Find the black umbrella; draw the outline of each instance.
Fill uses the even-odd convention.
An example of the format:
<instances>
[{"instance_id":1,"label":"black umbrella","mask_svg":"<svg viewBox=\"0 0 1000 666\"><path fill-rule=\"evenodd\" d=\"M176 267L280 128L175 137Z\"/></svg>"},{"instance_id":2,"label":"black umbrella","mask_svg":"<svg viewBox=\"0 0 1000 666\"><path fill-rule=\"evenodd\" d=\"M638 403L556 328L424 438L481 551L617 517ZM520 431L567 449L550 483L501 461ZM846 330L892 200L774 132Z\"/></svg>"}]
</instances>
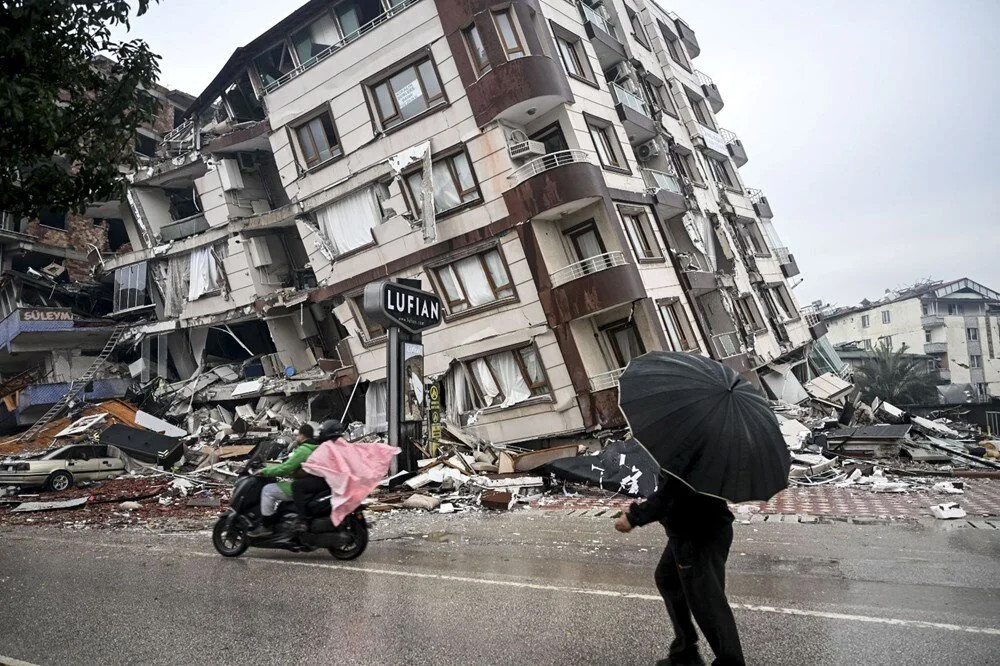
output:
<instances>
[{"instance_id":1,"label":"black umbrella","mask_svg":"<svg viewBox=\"0 0 1000 666\"><path fill-rule=\"evenodd\" d=\"M756 500L765 501L787 486L790 456L776 418L764 396L734 371L721 363L702 356L671 352L651 352L633 359L621 377L619 403L634 436L655 458L663 471L679 478L697 491L736 502Z\"/></svg>"}]
</instances>

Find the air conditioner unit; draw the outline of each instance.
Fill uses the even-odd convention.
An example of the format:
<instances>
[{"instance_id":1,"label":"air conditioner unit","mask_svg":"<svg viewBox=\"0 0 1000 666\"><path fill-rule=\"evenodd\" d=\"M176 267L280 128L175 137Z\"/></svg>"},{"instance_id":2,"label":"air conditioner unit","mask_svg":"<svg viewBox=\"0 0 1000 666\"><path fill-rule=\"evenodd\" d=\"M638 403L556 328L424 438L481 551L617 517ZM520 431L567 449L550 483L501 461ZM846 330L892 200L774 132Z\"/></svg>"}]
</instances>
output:
<instances>
[{"instance_id":1,"label":"air conditioner unit","mask_svg":"<svg viewBox=\"0 0 1000 666\"><path fill-rule=\"evenodd\" d=\"M605 74L607 80L614 82L630 77L634 73L634 69L628 61L624 61L619 63L607 71Z\"/></svg>"},{"instance_id":2,"label":"air conditioner unit","mask_svg":"<svg viewBox=\"0 0 1000 666\"><path fill-rule=\"evenodd\" d=\"M266 267L272 264L272 258L269 245L266 237L260 236L255 236L247 239L247 245L249 252L251 265L255 268L261 268Z\"/></svg>"},{"instance_id":3,"label":"air conditioner unit","mask_svg":"<svg viewBox=\"0 0 1000 666\"><path fill-rule=\"evenodd\" d=\"M529 140L509 144L508 148L511 159L515 160L541 156L546 154L545 146L542 142Z\"/></svg>"},{"instance_id":4,"label":"air conditioner unit","mask_svg":"<svg viewBox=\"0 0 1000 666\"><path fill-rule=\"evenodd\" d=\"M654 139L638 146L636 153L638 159L645 162L660 154L661 148L659 141Z\"/></svg>"}]
</instances>

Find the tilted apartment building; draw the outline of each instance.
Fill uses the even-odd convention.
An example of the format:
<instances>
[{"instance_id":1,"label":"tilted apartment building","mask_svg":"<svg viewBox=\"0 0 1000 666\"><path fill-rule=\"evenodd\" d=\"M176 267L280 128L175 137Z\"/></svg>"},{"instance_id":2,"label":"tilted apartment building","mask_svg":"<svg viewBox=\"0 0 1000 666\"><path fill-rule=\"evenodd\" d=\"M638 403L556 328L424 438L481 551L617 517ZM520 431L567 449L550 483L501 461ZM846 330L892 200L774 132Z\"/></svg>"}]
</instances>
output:
<instances>
[{"instance_id":1,"label":"tilted apartment building","mask_svg":"<svg viewBox=\"0 0 1000 666\"><path fill-rule=\"evenodd\" d=\"M824 317L831 341L838 344L851 342L869 351L882 345L898 350L905 345L909 351L930 356L934 360L935 374L942 385L939 390L943 403L988 402L994 396L1000 396L1000 293L967 278L923 284L893 293L878 301L830 311Z\"/></svg>"},{"instance_id":2,"label":"tilted apartment building","mask_svg":"<svg viewBox=\"0 0 1000 666\"><path fill-rule=\"evenodd\" d=\"M135 176L129 194L131 252L104 257L100 268L134 297L119 314L156 313L135 329L156 344L156 371L185 378L218 361L259 358L263 380L233 374L195 381L193 402L235 402L269 394L306 394L315 418L346 403L357 384L354 407L374 429L385 419L385 332L362 313L359 298L366 284L391 277L418 278L447 305L443 325L424 334L426 375L441 382L447 416L488 440L512 443L622 425L617 405L617 379L631 358L648 350L667 349L709 354L757 381L756 371L776 362L796 362L807 376L809 345L824 334L822 323L802 317L786 279L799 273L793 257L778 239L767 198L744 185L738 170L748 156L737 136L719 126L722 93L692 62L701 52L694 32L682 19L642 0L574 4L563 0L515 0L505 4L443 0L311 1L235 53L188 111L190 121L166 138L161 161Z\"/></svg>"}]
</instances>

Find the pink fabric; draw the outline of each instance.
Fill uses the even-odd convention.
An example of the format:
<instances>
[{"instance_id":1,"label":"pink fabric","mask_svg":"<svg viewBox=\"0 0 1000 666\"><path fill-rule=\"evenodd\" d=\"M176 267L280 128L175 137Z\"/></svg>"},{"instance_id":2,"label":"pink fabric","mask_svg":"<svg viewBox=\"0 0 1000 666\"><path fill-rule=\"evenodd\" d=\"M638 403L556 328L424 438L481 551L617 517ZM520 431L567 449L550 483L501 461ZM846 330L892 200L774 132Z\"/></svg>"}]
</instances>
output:
<instances>
[{"instance_id":1,"label":"pink fabric","mask_svg":"<svg viewBox=\"0 0 1000 666\"><path fill-rule=\"evenodd\" d=\"M385 476L394 457L401 449L380 443L350 443L341 438L324 442L312 453L301 468L307 472L325 479L331 489L331 520L335 526L359 506Z\"/></svg>"}]
</instances>

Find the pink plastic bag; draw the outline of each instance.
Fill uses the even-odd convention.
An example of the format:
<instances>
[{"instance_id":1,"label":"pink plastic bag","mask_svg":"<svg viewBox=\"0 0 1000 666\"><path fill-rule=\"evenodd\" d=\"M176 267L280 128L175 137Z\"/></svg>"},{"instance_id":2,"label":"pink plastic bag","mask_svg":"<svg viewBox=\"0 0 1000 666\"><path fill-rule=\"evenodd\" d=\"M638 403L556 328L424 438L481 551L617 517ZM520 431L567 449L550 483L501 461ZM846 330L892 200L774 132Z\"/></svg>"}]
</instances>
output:
<instances>
[{"instance_id":1,"label":"pink plastic bag","mask_svg":"<svg viewBox=\"0 0 1000 666\"><path fill-rule=\"evenodd\" d=\"M325 479L331 489L331 520L335 526L340 524L346 516L356 509L386 475L393 458L401 449L380 443L351 443L339 438L324 442L312 453L301 468L307 472Z\"/></svg>"}]
</instances>

